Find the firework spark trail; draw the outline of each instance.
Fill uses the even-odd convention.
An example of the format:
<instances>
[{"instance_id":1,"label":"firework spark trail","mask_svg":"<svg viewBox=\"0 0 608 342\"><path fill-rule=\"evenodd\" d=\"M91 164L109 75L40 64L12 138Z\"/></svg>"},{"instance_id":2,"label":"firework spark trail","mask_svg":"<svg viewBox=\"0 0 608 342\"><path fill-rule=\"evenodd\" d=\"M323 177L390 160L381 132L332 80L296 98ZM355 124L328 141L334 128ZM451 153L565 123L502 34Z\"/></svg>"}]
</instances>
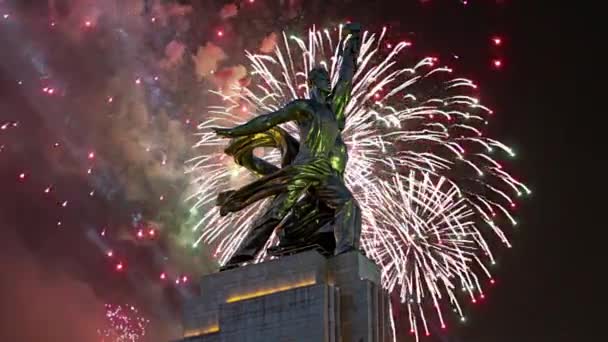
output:
<instances>
[{"instance_id":1,"label":"firework spark trail","mask_svg":"<svg viewBox=\"0 0 608 342\"><path fill-rule=\"evenodd\" d=\"M104 342L133 342L142 341L146 333L146 328L150 321L142 317L134 306L128 305L118 305L106 304L106 317L109 327L106 329L98 332Z\"/></svg>"},{"instance_id":2,"label":"firework spark trail","mask_svg":"<svg viewBox=\"0 0 608 342\"><path fill-rule=\"evenodd\" d=\"M476 86L472 81L452 76L452 69L439 65L436 58L427 57L410 67L402 67L406 42L398 44L387 53L381 49L384 30L379 35L365 32L352 92L352 98L346 109L347 117L343 138L350 152L345 181L360 203L363 214L362 245L368 256L381 266L383 287L397 294L408 307L411 332L418 337L421 329L428 335L428 308L435 312L441 326L445 327L443 313L445 306L450 306L464 320L461 302L463 295L473 300L482 293L483 279L492 279L486 265L495 263L487 239L496 236L504 245L511 246L499 223L505 221L516 224L509 210L514 204L514 197L531 192L528 188L509 174L500 163L501 153L513 158L514 152L501 142L484 136L483 129L493 113L473 96ZM214 203L218 192L247 183L248 173L222 152L228 141L214 135L209 127L221 125L229 127L240 124L260 114L274 111L291 100L308 97L307 73L316 63L326 66L335 85L341 61L337 47L342 45L340 26L334 38L329 30L310 30L306 40L283 34L283 45L276 48L273 55L247 54L251 64L252 86L216 92L224 103L209 110L212 118L199 125L200 139L195 146L201 155L189 162L191 172L198 190L190 197L196 200L194 206L208 211L196 228L202 232L195 245L203 241L216 247L215 254L222 263L227 261L247 232L249 226L266 204L259 203L238 214L220 217ZM297 137L295 126L287 124L284 128Z\"/></svg>"}]
</instances>

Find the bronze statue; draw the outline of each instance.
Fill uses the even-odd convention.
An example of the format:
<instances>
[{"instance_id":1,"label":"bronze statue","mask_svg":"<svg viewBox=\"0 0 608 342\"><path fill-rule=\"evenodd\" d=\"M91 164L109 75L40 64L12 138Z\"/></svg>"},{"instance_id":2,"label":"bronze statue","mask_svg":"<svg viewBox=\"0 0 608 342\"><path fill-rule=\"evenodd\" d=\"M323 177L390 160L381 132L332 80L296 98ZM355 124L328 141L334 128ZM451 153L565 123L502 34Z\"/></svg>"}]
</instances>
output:
<instances>
[{"instance_id":1,"label":"bronze statue","mask_svg":"<svg viewBox=\"0 0 608 342\"><path fill-rule=\"evenodd\" d=\"M333 233L332 249L335 255L359 248L361 217L359 206L344 182L344 174L348 157L346 146L342 140L341 133L345 125L345 109L349 101L361 43L361 30L359 24L348 24L343 31L350 35L341 50L342 62L337 83L332 90L328 72L319 66L309 72L310 99L298 99L274 112L259 116L244 124L233 128L214 128L216 134L234 138L225 152L234 157L236 162L260 176L257 180L237 190L226 191L219 194L217 203L223 216L240 210L257 201L274 196L266 213L257 219L249 234L224 268L231 268L243 262L252 260L263 247L274 230L279 226L279 249L290 249L318 243L329 233ZM262 146L280 148L283 158L280 168L252 155L253 149ZM277 125L290 121L295 122L300 132L299 142Z\"/></svg>"}]
</instances>

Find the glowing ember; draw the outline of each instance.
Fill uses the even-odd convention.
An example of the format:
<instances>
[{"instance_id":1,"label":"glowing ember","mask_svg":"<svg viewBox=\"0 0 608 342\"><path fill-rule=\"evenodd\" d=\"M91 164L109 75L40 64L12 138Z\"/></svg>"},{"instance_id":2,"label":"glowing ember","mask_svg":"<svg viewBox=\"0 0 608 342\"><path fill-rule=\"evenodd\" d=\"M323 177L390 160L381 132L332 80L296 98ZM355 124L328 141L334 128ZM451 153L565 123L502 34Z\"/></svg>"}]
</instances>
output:
<instances>
[{"instance_id":1,"label":"glowing ember","mask_svg":"<svg viewBox=\"0 0 608 342\"><path fill-rule=\"evenodd\" d=\"M134 306L130 305L117 305L105 304L106 312L106 320L107 326L103 329L97 330L102 342L134 342L143 341L146 335L146 329L150 322L150 321L144 318Z\"/></svg>"}]
</instances>

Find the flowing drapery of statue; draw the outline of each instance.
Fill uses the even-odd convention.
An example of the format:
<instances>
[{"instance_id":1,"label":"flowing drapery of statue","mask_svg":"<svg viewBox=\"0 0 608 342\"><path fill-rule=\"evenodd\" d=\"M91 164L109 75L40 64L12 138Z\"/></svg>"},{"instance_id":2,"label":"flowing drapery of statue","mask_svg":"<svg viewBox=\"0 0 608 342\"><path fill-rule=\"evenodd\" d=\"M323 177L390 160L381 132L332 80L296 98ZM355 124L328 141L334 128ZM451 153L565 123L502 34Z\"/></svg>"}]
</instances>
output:
<instances>
[{"instance_id":1,"label":"flowing drapery of statue","mask_svg":"<svg viewBox=\"0 0 608 342\"><path fill-rule=\"evenodd\" d=\"M217 202L222 216L241 210L257 201L272 197L266 212L257 219L235 253L223 268L230 268L254 259L275 230L279 238L279 244L272 249L270 253L279 254L283 251L316 246L337 254L359 249L361 226L361 214L359 206L343 180L348 156L346 147L340 135L345 126L345 110L350 98L361 42L361 29L359 24L348 24L343 32L349 35L342 47L340 55L342 60L338 79L332 90L329 74L324 68L318 66L310 70L308 77L310 98L296 100L273 112L261 115L242 125L232 128L213 128L217 135L233 138L225 153L234 157L235 162L259 176L257 180L236 190L224 191L218 195ZM272 147L280 149L282 156L281 168L253 155L253 150L259 147ZM295 123L299 131L299 142L278 125L289 122Z\"/></svg>"}]
</instances>

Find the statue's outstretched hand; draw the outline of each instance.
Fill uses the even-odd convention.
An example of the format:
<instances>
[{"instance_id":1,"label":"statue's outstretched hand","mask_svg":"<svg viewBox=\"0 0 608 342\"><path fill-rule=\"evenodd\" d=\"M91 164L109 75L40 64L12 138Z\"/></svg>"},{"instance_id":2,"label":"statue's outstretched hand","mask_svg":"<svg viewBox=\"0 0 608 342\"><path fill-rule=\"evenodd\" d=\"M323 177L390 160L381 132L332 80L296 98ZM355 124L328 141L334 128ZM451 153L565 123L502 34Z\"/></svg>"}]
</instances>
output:
<instances>
[{"instance_id":1,"label":"statue's outstretched hand","mask_svg":"<svg viewBox=\"0 0 608 342\"><path fill-rule=\"evenodd\" d=\"M233 137L232 130L228 128L214 127L210 128L218 135L220 136L229 137Z\"/></svg>"},{"instance_id":2,"label":"statue's outstretched hand","mask_svg":"<svg viewBox=\"0 0 608 342\"><path fill-rule=\"evenodd\" d=\"M346 42L344 46L340 51L339 55L342 56L346 53L348 53L352 56L357 56L359 52L361 45L361 25L357 23L350 23L345 25L342 31L343 39L350 35L350 39Z\"/></svg>"},{"instance_id":3,"label":"statue's outstretched hand","mask_svg":"<svg viewBox=\"0 0 608 342\"><path fill-rule=\"evenodd\" d=\"M346 35L350 34L354 36L359 36L361 32L362 28L361 24L357 23L349 23L343 27L343 33Z\"/></svg>"}]
</instances>

